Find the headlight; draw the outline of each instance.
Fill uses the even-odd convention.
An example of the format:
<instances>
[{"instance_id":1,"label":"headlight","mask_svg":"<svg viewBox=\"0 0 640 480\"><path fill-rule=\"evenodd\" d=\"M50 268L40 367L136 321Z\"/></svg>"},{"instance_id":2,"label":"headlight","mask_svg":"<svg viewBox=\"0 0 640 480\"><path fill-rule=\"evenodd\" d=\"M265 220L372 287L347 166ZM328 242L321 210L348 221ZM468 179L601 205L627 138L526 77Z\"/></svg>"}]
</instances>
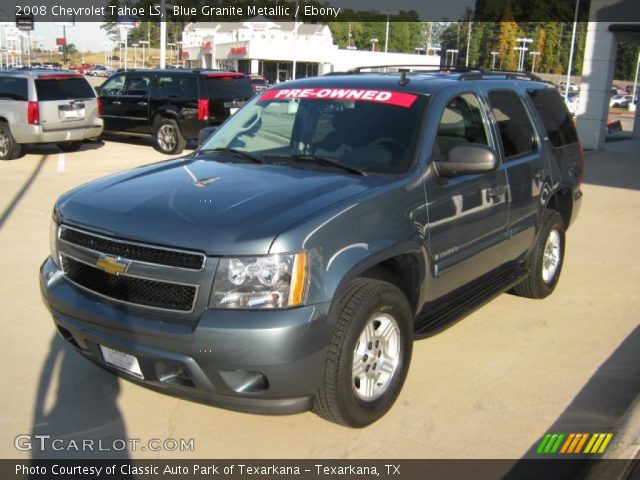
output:
<instances>
[{"instance_id":1,"label":"headlight","mask_svg":"<svg viewBox=\"0 0 640 480\"><path fill-rule=\"evenodd\" d=\"M278 254L266 256L234 258L223 258L219 261L215 276L213 290L210 302L210 308L237 308L241 309L260 308L282 308L298 306L303 304L306 292L307 272L307 261L306 254L302 252L289 254Z\"/></svg>"},{"instance_id":2,"label":"headlight","mask_svg":"<svg viewBox=\"0 0 640 480\"><path fill-rule=\"evenodd\" d=\"M58 229L59 227L56 216L55 211L51 219L50 225L49 240L51 258L57 267L60 268L59 256L58 254L57 243Z\"/></svg>"}]
</instances>

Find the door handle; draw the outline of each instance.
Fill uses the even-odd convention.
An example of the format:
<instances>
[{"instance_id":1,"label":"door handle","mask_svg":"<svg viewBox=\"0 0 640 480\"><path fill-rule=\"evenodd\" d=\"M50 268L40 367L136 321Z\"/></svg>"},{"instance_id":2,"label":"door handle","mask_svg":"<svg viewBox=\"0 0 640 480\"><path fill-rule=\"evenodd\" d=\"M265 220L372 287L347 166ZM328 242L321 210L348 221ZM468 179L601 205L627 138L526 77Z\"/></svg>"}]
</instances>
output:
<instances>
[{"instance_id":1,"label":"door handle","mask_svg":"<svg viewBox=\"0 0 640 480\"><path fill-rule=\"evenodd\" d=\"M490 200L499 198L506 194L507 190L507 187L503 185L499 185L486 190L486 194L487 200Z\"/></svg>"},{"instance_id":2,"label":"door handle","mask_svg":"<svg viewBox=\"0 0 640 480\"><path fill-rule=\"evenodd\" d=\"M539 181L543 180L549 176L550 176L550 174L549 170L545 169L541 169L534 174L534 179L538 181Z\"/></svg>"},{"instance_id":3,"label":"door handle","mask_svg":"<svg viewBox=\"0 0 640 480\"><path fill-rule=\"evenodd\" d=\"M146 106L148 103L145 101L140 101L136 103L141 106Z\"/></svg>"},{"instance_id":4,"label":"door handle","mask_svg":"<svg viewBox=\"0 0 640 480\"><path fill-rule=\"evenodd\" d=\"M121 102L119 101L113 101L112 104L115 105L121 105Z\"/></svg>"}]
</instances>

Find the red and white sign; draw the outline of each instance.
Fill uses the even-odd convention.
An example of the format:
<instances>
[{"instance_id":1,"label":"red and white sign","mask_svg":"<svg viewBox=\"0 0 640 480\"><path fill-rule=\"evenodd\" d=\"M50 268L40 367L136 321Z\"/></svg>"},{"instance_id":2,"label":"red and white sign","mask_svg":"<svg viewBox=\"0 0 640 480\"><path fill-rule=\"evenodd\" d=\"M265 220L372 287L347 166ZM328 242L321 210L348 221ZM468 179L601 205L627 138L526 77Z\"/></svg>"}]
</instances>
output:
<instances>
[{"instance_id":1,"label":"red and white sign","mask_svg":"<svg viewBox=\"0 0 640 480\"><path fill-rule=\"evenodd\" d=\"M409 108L413 104L418 95L401 92L382 90L358 89L336 88L305 88L303 89L273 89L265 91L261 96L259 100L298 99L339 100L352 100L373 102L394 105Z\"/></svg>"},{"instance_id":2,"label":"red and white sign","mask_svg":"<svg viewBox=\"0 0 640 480\"><path fill-rule=\"evenodd\" d=\"M240 56L247 55L247 48L246 46L242 46L240 47L232 47L230 50L230 55L235 56Z\"/></svg>"}]
</instances>

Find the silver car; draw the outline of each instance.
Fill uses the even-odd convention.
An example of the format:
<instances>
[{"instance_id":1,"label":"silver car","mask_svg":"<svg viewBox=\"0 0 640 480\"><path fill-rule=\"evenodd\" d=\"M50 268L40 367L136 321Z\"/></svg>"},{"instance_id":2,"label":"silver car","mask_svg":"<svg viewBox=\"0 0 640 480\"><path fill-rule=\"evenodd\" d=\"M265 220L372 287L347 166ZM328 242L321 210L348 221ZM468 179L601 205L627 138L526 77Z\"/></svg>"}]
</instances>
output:
<instances>
[{"instance_id":1,"label":"silver car","mask_svg":"<svg viewBox=\"0 0 640 480\"><path fill-rule=\"evenodd\" d=\"M56 143L61 150L69 152L77 150L84 140L98 137L103 131L103 122L100 116L100 104L94 90L84 77L76 72L41 70L0 71L0 161L19 157L23 144L44 143Z\"/></svg>"}]
</instances>

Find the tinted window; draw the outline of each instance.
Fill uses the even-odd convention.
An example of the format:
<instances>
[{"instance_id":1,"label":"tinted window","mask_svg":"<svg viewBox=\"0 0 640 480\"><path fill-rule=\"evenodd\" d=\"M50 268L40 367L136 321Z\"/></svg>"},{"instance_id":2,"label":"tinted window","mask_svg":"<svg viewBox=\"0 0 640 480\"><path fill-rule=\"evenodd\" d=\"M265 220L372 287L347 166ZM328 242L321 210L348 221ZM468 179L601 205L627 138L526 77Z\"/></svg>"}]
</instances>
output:
<instances>
[{"instance_id":1,"label":"tinted window","mask_svg":"<svg viewBox=\"0 0 640 480\"><path fill-rule=\"evenodd\" d=\"M197 78L193 76L180 75L178 76L169 76L166 75L158 77L156 91L156 97L160 99L177 98L190 99L194 100L198 98L197 83Z\"/></svg>"},{"instance_id":2,"label":"tinted window","mask_svg":"<svg viewBox=\"0 0 640 480\"><path fill-rule=\"evenodd\" d=\"M28 100L28 88L27 79L22 78L0 77L0 99L5 99L25 101Z\"/></svg>"},{"instance_id":3,"label":"tinted window","mask_svg":"<svg viewBox=\"0 0 640 480\"><path fill-rule=\"evenodd\" d=\"M535 133L532 125L521 99L514 92L505 90L490 92L489 97L495 119L497 123L505 155L508 158L513 157L531 152L536 149Z\"/></svg>"},{"instance_id":4,"label":"tinted window","mask_svg":"<svg viewBox=\"0 0 640 480\"><path fill-rule=\"evenodd\" d=\"M566 107L562 98L554 88L543 88L545 89L530 90L529 94L535 107L541 118L551 142L554 146L558 147L577 142L578 138L572 118Z\"/></svg>"},{"instance_id":5,"label":"tinted window","mask_svg":"<svg viewBox=\"0 0 640 480\"><path fill-rule=\"evenodd\" d=\"M444 158L451 149L457 146L472 143L488 145L487 136L480 104L476 96L472 94L463 94L450 100L443 111L438 128L436 140L436 144L440 158Z\"/></svg>"},{"instance_id":6,"label":"tinted window","mask_svg":"<svg viewBox=\"0 0 640 480\"><path fill-rule=\"evenodd\" d=\"M297 155L310 155L332 160L336 163L372 173L394 174L406 172L410 167L421 122L421 115L427 101L427 97L417 96L409 107L370 101L314 99L270 100L252 101L231 117L204 145L202 149L234 148L262 157L266 162L286 163ZM308 168L313 168L313 160L301 163ZM318 167L322 169L322 160L317 160ZM293 160L292 165L300 165Z\"/></svg>"},{"instance_id":7,"label":"tinted window","mask_svg":"<svg viewBox=\"0 0 640 480\"><path fill-rule=\"evenodd\" d=\"M125 77L124 73L119 75L116 75L107 80L100 90L100 94L106 96L119 96L124 94L124 89Z\"/></svg>"},{"instance_id":8,"label":"tinted window","mask_svg":"<svg viewBox=\"0 0 640 480\"><path fill-rule=\"evenodd\" d=\"M205 81L209 98L234 99L232 98L246 99L252 96L254 92L247 78L243 76L244 77L207 77Z\"/></svg>"},{"instance_id":9,"label":"tinted window","mask_svg":"<svg viewBox=\"0 0 640 480\"><path fill-rule=\"evenodd\" d=\"M39 101L52 101L91 98L95 97L94 90L84 78L72 78L65 79L36 79L35 83L37 95Z\"/></svg>"},{"instance_id":10,"label":"tinted window","mask_svg":"<svg viewBox=\"0 0 640 480\"><path fill-rule=\"evenodd\" d=\"M133 96L147 96L149 91L150 79L150 75L130 74L127 77L125 84L125 89L126 95Z\"/></svg>"}]
</instances>

